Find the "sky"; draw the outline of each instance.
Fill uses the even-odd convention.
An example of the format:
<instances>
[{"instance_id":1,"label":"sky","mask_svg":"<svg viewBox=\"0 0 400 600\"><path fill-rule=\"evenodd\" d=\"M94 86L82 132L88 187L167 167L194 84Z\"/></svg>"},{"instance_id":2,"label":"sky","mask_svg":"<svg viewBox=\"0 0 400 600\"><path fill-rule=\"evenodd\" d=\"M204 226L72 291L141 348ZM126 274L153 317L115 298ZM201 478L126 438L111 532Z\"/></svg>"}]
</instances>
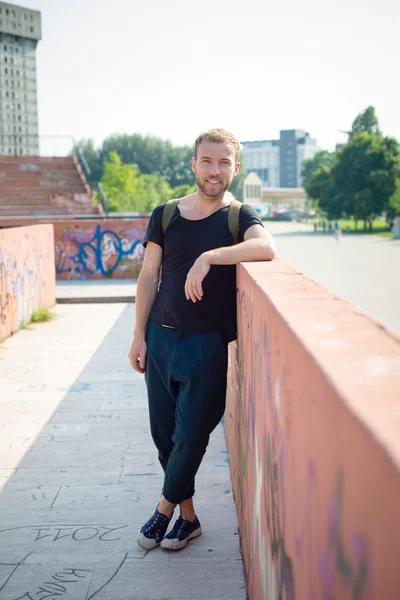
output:
<instances>
[{"instance_id":1,"label":"sky","mask_svg":"<svg viewBox=\"0 0 400 600\"><path fill-rule=\"evenodd\" d=\"M348 137L340 131L349 129L355 117L369 105L374 105L383 133L400 139L400 95L399 58L400 2L396 0L272 0L169 0L23 0L13 3L42 11L42 38L37 49L39 131L42 136L71 136L76 139L93 138L97 146L109 135L117 133L137 133L154 135L178 145L191 144L200 132L215 127L226 128L242 141L278 138L280 129L302 129L309 132L321 148L331 150Z\"/></svg>"}]
</instances>

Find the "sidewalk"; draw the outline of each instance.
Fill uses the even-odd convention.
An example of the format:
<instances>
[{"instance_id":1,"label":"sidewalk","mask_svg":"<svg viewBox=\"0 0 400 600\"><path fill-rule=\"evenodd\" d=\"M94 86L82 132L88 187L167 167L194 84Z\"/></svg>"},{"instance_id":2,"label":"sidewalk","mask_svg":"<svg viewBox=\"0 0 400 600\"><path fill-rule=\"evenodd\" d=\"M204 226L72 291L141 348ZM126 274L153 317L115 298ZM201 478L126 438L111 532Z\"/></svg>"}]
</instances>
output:
<instances>
[{"instance_id":1,"label":"sidewalk","mask_svg":"<svg viewBox=\"0 0 400 600\"><path fill-rule=\"evenodd\" d=\"M124 280L103 279L101 280L61 280L56 282L56 299L58 304L65 303L123 303L134 302L136 294L137 280L128 279Z\"/></svg>"},{"instance_id":2,"label":"sidewalk","mask_svg":"<svg viewBox=\"0 0 400 600\"><path fill-rule=\"evenodd\" d=\"M74 600L244 600L246 596L237 526L222 425L215 431L197 479L196 507L205 533L180 552L172 554L159 548L147 553L138 547L135 540L137 530L153 511L161 492L162 473L149 431L144 378L131 369L127 357L133 329L134 309L133 304L59 304L55 310L56 318L49 323L37 324L19 332L0 345L0 503L0 600L63 598Z\"/></svg>"}]
</instances>

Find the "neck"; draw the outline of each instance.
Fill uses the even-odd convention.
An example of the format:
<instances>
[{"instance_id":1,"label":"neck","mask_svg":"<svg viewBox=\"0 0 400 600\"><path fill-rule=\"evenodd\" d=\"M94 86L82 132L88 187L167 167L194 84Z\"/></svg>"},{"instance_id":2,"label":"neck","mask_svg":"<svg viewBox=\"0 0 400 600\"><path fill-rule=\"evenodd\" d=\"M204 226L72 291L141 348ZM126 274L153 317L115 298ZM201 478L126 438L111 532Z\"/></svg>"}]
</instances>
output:
<instances>
[{"instance_id":1,"label":"neck","mask_svg":"<svg viewBox=\"0 0 400 600\"><path fill-rule=\"evenodd\" d=\"M193 204L200 209L209 210L216 210L221 207L229 205L232 199L232 195L229 191L225 191L222 195L218 196L211 197L206 195L198 188L194 195Z\"/></svg>"}]
</instances>

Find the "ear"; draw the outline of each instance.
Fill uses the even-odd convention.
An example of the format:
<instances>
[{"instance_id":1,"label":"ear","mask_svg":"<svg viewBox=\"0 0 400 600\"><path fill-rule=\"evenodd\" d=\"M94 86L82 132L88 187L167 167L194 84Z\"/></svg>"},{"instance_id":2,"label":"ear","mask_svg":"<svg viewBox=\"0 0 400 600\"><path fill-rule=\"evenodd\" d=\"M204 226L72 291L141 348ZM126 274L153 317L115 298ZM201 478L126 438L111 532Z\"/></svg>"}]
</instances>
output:
<instances>
[{"instance_id":1,"label":"ear","mask_svg":"<svg viewBox=\"0 0 400 600\"><path fill-rule=\"evenodd\" d=\"M191 167L193 172L195 173L196 162L196 158L194 157L192 157Z\"/></svg>"}]
</instances>

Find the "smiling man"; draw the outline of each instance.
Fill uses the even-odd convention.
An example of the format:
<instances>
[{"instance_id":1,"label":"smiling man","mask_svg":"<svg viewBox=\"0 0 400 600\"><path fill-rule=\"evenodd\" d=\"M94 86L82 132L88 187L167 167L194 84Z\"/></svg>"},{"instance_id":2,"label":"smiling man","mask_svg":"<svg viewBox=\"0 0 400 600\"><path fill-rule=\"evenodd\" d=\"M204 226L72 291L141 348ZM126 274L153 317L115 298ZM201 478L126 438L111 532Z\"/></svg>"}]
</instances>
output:
<instances>
[{"instance_id":1,"label":"smiling man","mask_svg":"<svg viewBox=\"0 0 400 600\"><path fill-rule=\"evenodd\" d=\"M159 544L165 549L176 550L184 547L189 540L201 534L201 526L193 505L195 477L207 447L210 435L222 418L225 408L228 343L236 338L236 264L245 261L269 261L275 257L274 242L263 226L255 210L249 205L238 206L228 190L240 167L238 160L239 142L233 135L223 129L214 129L200 135L196 140L192 167L198 188L195 193L166 205L157 206L151 216L144 243L146 249L143 266L138 281L136 299L136 324L129 358L132 368L145 375L148 395L151 432L164 473L164 482L161 499L154 513L137 534L137 543L148 551ZM165 535L177 504L181 513L170 532ZM233 209L238 210L238 232L232 231ZM172 208L171 218L165 221L166 207Z\"/></svg>"}]
</instances>

